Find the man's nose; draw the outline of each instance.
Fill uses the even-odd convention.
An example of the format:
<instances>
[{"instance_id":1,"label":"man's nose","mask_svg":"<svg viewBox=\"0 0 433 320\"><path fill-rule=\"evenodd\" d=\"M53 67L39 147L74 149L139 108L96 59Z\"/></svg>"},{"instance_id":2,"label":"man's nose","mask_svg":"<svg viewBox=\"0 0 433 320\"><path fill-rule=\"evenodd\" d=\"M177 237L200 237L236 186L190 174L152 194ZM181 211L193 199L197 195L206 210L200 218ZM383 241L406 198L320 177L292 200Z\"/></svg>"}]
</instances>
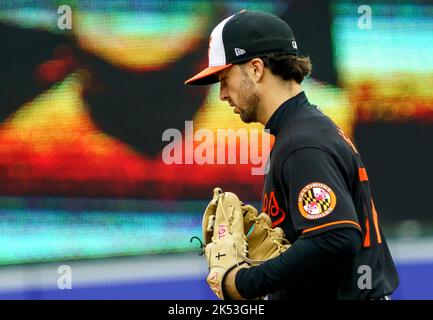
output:
<instances>
[{"instance_id":1,"label":"man's nose","mask_svg":"<svg viewBox=\"0 0 433 320\"><path fill-rule=\"evenodd\" d=\"M220 85L220 100L222 101L226 101L228 100L228 96L227 91L225 85L221 84Z\"/></svg>"}]
</instances>

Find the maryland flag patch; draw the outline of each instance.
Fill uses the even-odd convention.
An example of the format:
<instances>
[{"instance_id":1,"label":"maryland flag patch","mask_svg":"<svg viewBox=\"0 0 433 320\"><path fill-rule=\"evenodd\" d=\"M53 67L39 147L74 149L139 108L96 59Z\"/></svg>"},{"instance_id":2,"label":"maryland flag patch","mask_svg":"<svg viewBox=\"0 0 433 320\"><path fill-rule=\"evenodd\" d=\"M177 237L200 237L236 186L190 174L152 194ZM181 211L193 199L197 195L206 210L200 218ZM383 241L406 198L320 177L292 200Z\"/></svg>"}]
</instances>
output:
<instances>
[{"instance_id":1,"label":"maryland flag patch","mask_svg":"<svg viewBox=\"0 0 433 320\"><path fill-rule=\"evenodd\" d=\"M330 214L334 209L336 205L336 198L335 194L331 188L324 184L319 182L315 182L307 185L303 188L299 194L298 199L298 207L301 213L306 219L313 220L321 218L326 216Z\"/></svg>"}]
</instances>

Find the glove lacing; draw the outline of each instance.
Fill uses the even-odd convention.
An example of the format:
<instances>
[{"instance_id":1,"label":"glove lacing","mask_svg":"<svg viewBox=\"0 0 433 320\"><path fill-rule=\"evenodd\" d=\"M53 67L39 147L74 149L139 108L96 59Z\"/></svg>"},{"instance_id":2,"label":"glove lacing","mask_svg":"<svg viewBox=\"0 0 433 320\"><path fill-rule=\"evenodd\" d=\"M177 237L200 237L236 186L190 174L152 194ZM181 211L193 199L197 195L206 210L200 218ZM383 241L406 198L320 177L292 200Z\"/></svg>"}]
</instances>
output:
<instances>
[{"instance_id":1,"label":"glove lacing","mask_svg":"<svg viewBox=\"0 0 433 320\"><path fill-rule=\"evenodd\" d=\"M276 244L280 253L284 252L286 249L286 245L289 245L290 243L288 240L283 237L277 237L273 235L272 234L274 230L265 224L261 223L259 217L254 217L256 218L251 218L248 220L253 221L254 221L256 227L258 223L259 225L267 231L269 236L274 244ZM267 261L268 260L257 260L251 259L245 256L243 256L244 260L251 264L261 264Z\"/></svg>"},{"instance_id":2,"label":"glove lacing","mask_svg":"<svg viewBox=\"0 0 433 320\"><path fill-rule=\"evenodd\" d=\"M234 241L233 244L235 248L235 254L236 266L239 266L239 263L238 254L244 261L248 254L248 248L247 237L244 235L242 235L242 245L243 249L237 247ZM232 224L234 219L234 215L233 213L235 209L234 206L230 206L230 212L229 217L227 214L224 208L224 206L221 206L221 207L224 217L228 224L229 230L229 234L232 235ZM224 193L222 193L218 195L218 200L220 200L220 198L224 197Z\"/></svg>"}]
</instances>

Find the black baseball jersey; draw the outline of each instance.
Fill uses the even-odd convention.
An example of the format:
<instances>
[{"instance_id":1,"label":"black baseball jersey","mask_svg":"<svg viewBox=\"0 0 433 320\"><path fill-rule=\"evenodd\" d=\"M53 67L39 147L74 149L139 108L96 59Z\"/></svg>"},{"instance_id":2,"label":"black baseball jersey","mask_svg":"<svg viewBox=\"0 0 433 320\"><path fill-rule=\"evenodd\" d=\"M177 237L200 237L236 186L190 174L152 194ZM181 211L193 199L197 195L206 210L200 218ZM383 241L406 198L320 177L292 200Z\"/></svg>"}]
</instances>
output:
<instances>
[{"instance_id":1,"label":"black baseball jersey","mask_svg":"<svg viewBox=\"0 0 433 320\"><path fill-rule=\"evenodd\" d=\"M334 274L330 273L326 283L329 289L323 288L323 283L309 284L306 293L315 294L316 289L328 298L347 299L363 299L378 298L392 293L398 285L398 276L391 256L380 226L380 217L375 208L370 189L367 173L357 149L337 126L315 106L309 103L305 95L303 91L279 107L268 122L266 128L276 137L269 161L269 170L266 176L261 210L269 214L273 222L273 227L281 227L284 231L287 239L292 243L300 239L312 238L325 233L331 233L337 229L348 228L356 230L362 238L362 247L351 260L345 263L344 267ZM359 278L371 270L371 284ZM340 235L336 233L331 238L329 245Z\"/></svg>"}]
</instances>

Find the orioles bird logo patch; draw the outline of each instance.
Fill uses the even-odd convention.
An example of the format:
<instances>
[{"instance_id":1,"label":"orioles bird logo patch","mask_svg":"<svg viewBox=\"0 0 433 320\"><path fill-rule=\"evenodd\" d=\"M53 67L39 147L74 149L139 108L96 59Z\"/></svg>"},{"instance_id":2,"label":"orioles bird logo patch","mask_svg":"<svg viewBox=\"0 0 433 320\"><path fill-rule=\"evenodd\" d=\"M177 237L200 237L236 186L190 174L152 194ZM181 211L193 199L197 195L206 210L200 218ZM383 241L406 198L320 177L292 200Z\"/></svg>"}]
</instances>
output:
<instances>
[{"instance_id":1,"label":"orioles bird logo patch","mask_svg":"<svg viewBox=\"0 0 433 320\"><path fill-rule=\"evenodd\" d=\"M336 198L335 194L331 188L326 185L322 183L315 182L307 185L303 188L299 194L298 199L298 207L302 215L306 218L310 220L318 219L324 217L328 215L334 210L336 203Z\"/></svg>"}]
</instances>

